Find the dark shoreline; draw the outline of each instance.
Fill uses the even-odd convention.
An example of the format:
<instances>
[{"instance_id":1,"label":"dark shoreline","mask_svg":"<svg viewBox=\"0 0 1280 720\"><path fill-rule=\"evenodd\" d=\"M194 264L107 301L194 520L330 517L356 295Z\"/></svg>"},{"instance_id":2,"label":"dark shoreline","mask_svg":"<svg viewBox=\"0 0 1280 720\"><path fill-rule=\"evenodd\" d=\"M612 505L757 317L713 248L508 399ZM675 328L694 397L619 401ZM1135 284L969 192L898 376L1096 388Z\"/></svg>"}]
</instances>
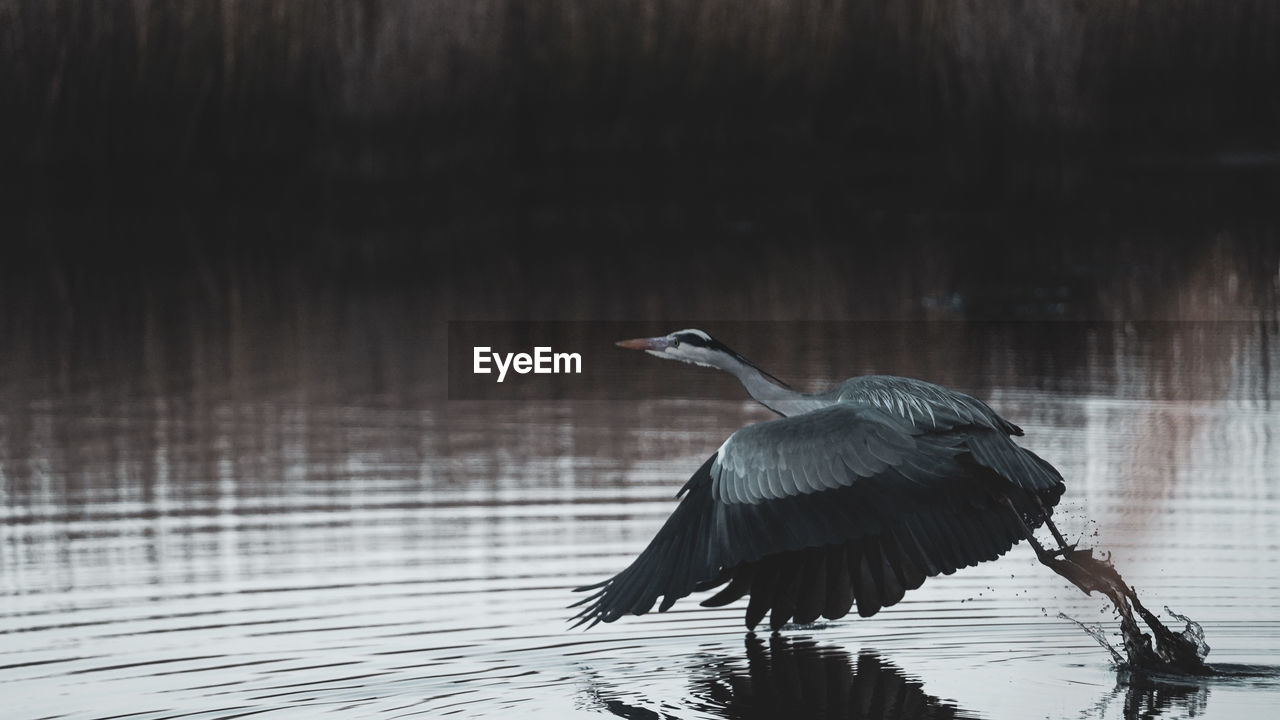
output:
<instances>
[{"instance_id":1,"label":"dark shoreline","mask_svg":"<svg viewBox=\"0 0 1280 720\"><path fill-rule=\"evenodd\" d=\"M0 188L13 208L125 200L219 204L235 200L241 185L307 198L353 186L502 189L509 176L570 188L599 176L606 185L637 175L649 183L724 165L728 178L811 174L823 179L871 178L911 190L985 197L1072 198L1073 188L1109 165L1196 166L1209 162L1277 164L1280 90L1280 10L1265 0L1224 4L1210 0L989 4L876 0L815 4L635 1L509 0L416 3L399 0L233 3L205 0L180 5L49 0L9 7L0 39Z\"/></svg>"}]
</instances>

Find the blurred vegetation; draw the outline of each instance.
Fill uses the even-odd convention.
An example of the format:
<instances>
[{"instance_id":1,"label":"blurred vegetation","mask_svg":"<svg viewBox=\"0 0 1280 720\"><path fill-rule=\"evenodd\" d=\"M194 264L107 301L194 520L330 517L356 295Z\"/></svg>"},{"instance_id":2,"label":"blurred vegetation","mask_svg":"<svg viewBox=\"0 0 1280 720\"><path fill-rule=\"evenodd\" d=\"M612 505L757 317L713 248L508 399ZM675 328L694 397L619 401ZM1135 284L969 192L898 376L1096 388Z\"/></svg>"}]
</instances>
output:
<instances>
[{"instance_id":1,"label":"blurred vegetation","mask_svg":"<svg viewBox=\"0 0 1280 720\"><path fill-rule=\"evenodd\" d=\"M416 317L433 344L449 319L1132 319L1276 320L1280 181L1280 5L1269 0L1078 0L1074 2L663 0L120 0L0 0L0 203L9 218L0 259L0 337L62 367L92 366L128 339L208 334L201 347L221 346L237 327L284 339L319 317L363 340L406 332L377 318Z\"/></svg>"},{"instance_id":2,"label":"blurred vegetation","mask_svg":"<svg viewBox=\"0 0 1280 720\"><path fill-rule=\"evenodd\" d=\"M910 173L1021 185L1027 172L1071 173L1058 167L1094 150L1150 159L1151 155L1275 151L1280 104L1280 6L1269 0L1094 0L980 3L945 0L858 0L794 3L781 0L335 0L126 0L0 0L0 155L11 196L108 193L111 203L132 200L117 184L126 177L140 193L179 181L218 192L280 193L321 179L360 182L504 180L506 173L549 173L560 184L589 184L630 170L659 181L676 167L694 167L729 158L735 175L769 176Z\"/></svg>"}]
</instances>

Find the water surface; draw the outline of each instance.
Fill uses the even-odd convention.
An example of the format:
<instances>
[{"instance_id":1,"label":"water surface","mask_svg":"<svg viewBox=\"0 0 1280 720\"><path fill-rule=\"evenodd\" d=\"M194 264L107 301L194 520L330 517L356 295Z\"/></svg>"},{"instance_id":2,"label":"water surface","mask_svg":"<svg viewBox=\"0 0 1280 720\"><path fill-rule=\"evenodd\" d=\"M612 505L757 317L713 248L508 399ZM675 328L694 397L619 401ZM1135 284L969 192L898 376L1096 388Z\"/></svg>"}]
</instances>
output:
<instances>
[{"instance_id":1,"label":"water surface","mask_svg":"<svg viewBox=\"0 0 1280 720\"><path fill-rule=\"evenodd\" d=\"M744 636L741 604L705 610L688 598L669 612L568 632L570 589L618 572L642 548L674 506L673 493L732 430L769 415L705 371L666 363L636 376L653 390L618 399L447 400L440 374L400 372L420 346L393 352L323 327L283 345L248 336L224 361L159 347L136 369L106 362L50 374L33 363L0 379L0 691L12 718L489 717L751 718L772 716L993 718L1266 717L1280 702L1280 484L1280 423L1275 330L1263 321L1030 326L951 323L843 327L843 338L825 344L807 327L789 352L786 325L772 325L773 342L721 338L803 386L873 370L914 375L973 391L1027 430L1023 442L1061 469L1069 484L1058 524L1072 537L1106 549L1152 609L1167 605L1202 622L1213 650L1208 660L1234 676L1210 681L1118 677L1105 651L1058 613L1115 627L1102 598L1086 598L1019 546L1001 560L935 579L880 615L787 630L782 638ZM668 392L667 374L695 376L691 391Z\"/></svg>"}]
</instances>

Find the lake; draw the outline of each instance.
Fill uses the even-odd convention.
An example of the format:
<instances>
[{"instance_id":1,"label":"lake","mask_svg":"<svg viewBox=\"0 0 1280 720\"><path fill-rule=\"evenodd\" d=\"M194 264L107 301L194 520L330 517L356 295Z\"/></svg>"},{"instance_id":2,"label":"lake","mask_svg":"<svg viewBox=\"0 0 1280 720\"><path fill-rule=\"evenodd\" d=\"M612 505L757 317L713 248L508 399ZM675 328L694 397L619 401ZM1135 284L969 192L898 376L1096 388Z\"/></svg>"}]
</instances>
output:
<instances>
[{"instance_id":1,"label":"lake","mask_svg":"<svg viewBox=\"0 0 1280 720\"><path fill-rule=\"evenodd\" d=\"M1152 610L1167 606L1202 623L1212 650L1208 660L1231 676L1198 681L1118 676L1107 652L1061 614L1114 631L1115 621L1101 597L1087 597L1037 563L1024 543L999 560L935 579L879 614L747 637L740 603L707 610L688 597L667 613L631 617L584 632L567 628L571 588L603 579L626 566L667 517L682 482L736 427L767 418L728 377L607 347L589 349L584 361L618 352L623 393L449 399L440 368L442 322L413 339L411 311L401 308L366 326L358 311L339 324L297 321L286 334L276 327L143 332L135 353L37 343L12 355L0 389L0 687L11 718L498 717L750 718L755 717L1264 718L1280 703L1280 485L1280 385L1273 376L1280 361L1274 321L1010 323L698 323L800 388L872 371L918 376L975 393L1027 431L1021 442L1057 466L1068 481L1057 524L1072 538L1106 550Z\"/></svg>"}]
</instances>

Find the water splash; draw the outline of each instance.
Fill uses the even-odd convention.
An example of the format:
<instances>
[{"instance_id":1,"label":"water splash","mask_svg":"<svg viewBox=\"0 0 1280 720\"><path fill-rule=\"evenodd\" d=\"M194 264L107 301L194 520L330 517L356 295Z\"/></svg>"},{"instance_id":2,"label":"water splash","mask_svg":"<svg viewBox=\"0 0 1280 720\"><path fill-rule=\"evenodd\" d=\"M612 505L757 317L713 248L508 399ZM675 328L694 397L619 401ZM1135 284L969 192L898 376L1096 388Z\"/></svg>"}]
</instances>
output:
<instances>
[{"instance_id":1,"label":"water splash","mask_svg":"<svg viewBox=\"0 0 1280 720\"><path fill-rule=\"evenodd\" d=\"M1184 640L1196 646L1196 654L1202 659L1206 657L1211 650L1205 639L1202 626L1189 618L1172 610L1166 605L1164 609L1165 613L1184 623L1184 629L1180 634Z\"/></svg>"},{"instance_id":2,"label":"water splash","mask_svg":"<svg viewBox=\"0 0 1280 720\"><path fill-rule=\"evenodd\" d=\"M1057 617L1075 624L1094 639L1099 645L1110 653L1117 668L1123 667L1126 663L1125 657L1111 642L1104 628L1098 623L1089 624L1059 612Z\"/></svg>"},{"instance_id":3,"label":"water splash","mask_svg":"<svg viewBox=\"0 0 1280 720\"><path fill-rule=\"evenodd\" d=\"M1204 661L1210 651L1201 626L1189 618L1165 607L1165 612L1185 624L1181 632L1173 631L1143 605L1134 589L1127 584L1111 562L1109 553L1106 557L1096 557L1092 550L1068 547L1052 555L1046 554L1041 557L1043 563L1087 593L1100 592L1110 599L1120 618L1122 645L1119 649L1113 646L1099 625L1090 626L1063 615L1058 616L1076 623L1111 653L1119 669L1132 672L1152 672L1169 674L1210 675L1214 672ZM1135 618L1135 613L1152 631L1146 634Z\"/></svg>"}]
</instances>

